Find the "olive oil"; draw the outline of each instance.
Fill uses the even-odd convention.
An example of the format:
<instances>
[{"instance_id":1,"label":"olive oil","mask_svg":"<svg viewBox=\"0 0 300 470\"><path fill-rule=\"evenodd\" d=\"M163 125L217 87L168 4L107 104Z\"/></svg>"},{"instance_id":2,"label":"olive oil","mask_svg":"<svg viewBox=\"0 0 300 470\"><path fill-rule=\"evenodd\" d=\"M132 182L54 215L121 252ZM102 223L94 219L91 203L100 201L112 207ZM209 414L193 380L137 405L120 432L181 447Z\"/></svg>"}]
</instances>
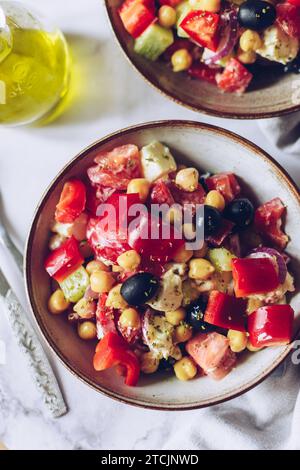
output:
<instances>
[{"instance_id":1,"label":"olive oil","mask_svg":"<svg viewBox=\"0 0 300 470\"><path fill-rule=\"evenodd\" d=\"M63 35L57 30L50 32L43 30L39 23L35 23L32 27L23 27L18 24L16 19L6 14L6 30L0 28L0 125L14 125L27 124L45 117L53 111L65 95L68 89L70 66L70 58L67 45Z\"/></svg>"}]
</instances>

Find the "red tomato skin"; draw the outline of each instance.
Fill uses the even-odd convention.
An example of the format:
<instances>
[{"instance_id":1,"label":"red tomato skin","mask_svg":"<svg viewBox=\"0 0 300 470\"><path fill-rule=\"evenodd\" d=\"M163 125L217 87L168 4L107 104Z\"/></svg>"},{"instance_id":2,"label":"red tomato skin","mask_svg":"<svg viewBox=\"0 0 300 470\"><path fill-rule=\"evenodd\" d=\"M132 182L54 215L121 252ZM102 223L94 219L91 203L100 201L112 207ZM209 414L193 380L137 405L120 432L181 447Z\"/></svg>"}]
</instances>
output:
<instances>
[{"instance_id":1,"label":"red tomato skin","mask_svg":"<svg viewBox=\"0 0 300 470\"><path fill-rule=\"evenodd\" d=\"M178 238L175 237L175 229L161 220L154 217L152 217L150 213L141 215L139 222L136 226L129 230L128 242L131 248L136 250L144 259L154 263L164 264L171 260L178 249L185 243L181 236ZM170 228L170 237L163 239L163 230L166 228ZM153 236L157 233L158 237L153 239Z\"/></svg>"},{"instance_id":2,"label":"red tomato skin","mask_svg":"<svg viewBox=\"0 0 300 470\"><path fill-rule=\"evenodd\" d=\"M287 344L292 341L294 312L290 305L270 305L268 306L261 307L248 316L248 330L250 343L255 347L273 346Z\"/></svg>"},{"instance_id":3,"label":"red tomato skin","mask_svg":"<svg viewBox=\"0 0 300 470\"><path fill-rule=\"evenodd\" d=\"M201 46L206 47L211 50L216 51L218 46L218 29L220 18L218 14L200 10L189 12L179 25L189 36L192 39Z\"/></svg>"},{"instance_id":4,"label":"red tomato skin","mask_svg":"<svg viewBox=\"0 0 300 470\"><path fill-rule=\"evenodd\" d=\"M175 183L171 183L170 188L172 195L176 203L181 205L184 211L188 212L191 211L195 215L197 205L202 205L204 202L206 197L206 193L204 189L200 183L197 188L194 192L189 192L185 191L178 187Z\"/></svg>"},{"instance_id":5,"label":"red tomato skin","mask_svg":"<svg viewBox=\"0 0 300 470\"><path fill-rule=\"evenodd\" d=\"M293 5L291 1L283 3L276 5L276 9L277 15L276 22L279 26L287 35L291 37L300 39L300 2L297 0L293 1ZM298 1L298 5L294 2Z\"/></svg>"},{"instance_id":6,"label":"red tomato skin","mask_svg":"<svg viewBox=\"0 0 300 470\"><path fill-rule=\"evenodd\" d=\"M104 225L104 220L106 219L106 215L90 219L87 228L87 239L96 256L97 257L106 259L115 262L120 254L131 249L128 243L128 224L131 220L131 218L127 216L127 224L122 212L120 215L121 206L119 206L120 202L120 198L123 198L127 206L128 211L132 205L140 203L139 195L133 194L114 193L106 202L106 204L110 204L115 208L116 220Z\"/></svg>"},{"instance_id":7,"label":"red tomato skin","mask_svg":"<svg viewBox=\"0 0 300 470\"><path fill-rule=\"evenodd\" d=\"M219 173L221 174L214 175L210 177L206 178L205 182L209 190L216 190L220 192L223 196L226 202L229 203L236 197L240 194L241 189L236 177L233 173Z\"/></svg>"},{"instance_id":8,"label":"red tomato skin","mask_svg":"<svg viewBox=\"0 0 300 470\"><path fill-rule=\"evenodd\" d=\"M126 190L131 179L141 177L142 173L141 168L140 155L138 147L132 144L130 144L117 147L110 151L100 152L95 159L96 166L90 167L87 172L92 185L107 187L117 190Z\"/></svg>"},{"instance_id":9,"label":"red tomato skin","mask_svg":"<svg viewBox=\"0 0 300 470\"><path fill-rule=\"evenodd\" d=\"M288 4L289 3L296 6L300 7L300 0L288 0Z\"/></svg>"},{"instance_id":10,"label":"red tomato skin","mask_svg":"<svg viewBox=\"0 0 300 470\"><path fill-rule=\"evenodd\" d=\"M253 74L249 72L247 68L243 65L236 59L232 58L227 64L225 68L222 73L216 75L216 81L218 86L221 90L225 92L241 94L245 92L251 81L253 77Z\"/></svg>"},{"instance_id":11,"label":"red tomato skin","mask_svg":"<svg viewBox=\"0 0 300 470\"><path fill-rule=\"evenodd\" d=\"M228 338L216 332L212 332L210 333L199 333L192 337L186 344L186 349L187 351L204 373L215 380L221 380L229 373L236 364L236 355L230 350Z\"/></svg>"},{"instance_id":12,"label":"red tomato skin","mask_svg":"<svg viewBox=\"0 0 300 470\"><path fill-rule=\"evenodd\" d=\"M262 294L275 290L279 285L279 280L277 271L272 260L268 258L237 258L232 260L232 273L233 277L235 294L237 298L244 297L253 294Z\"/></svg>"},{"instance_id":13,"label":"red tomato skin","mask_svg":"<svg viewBox=\"0 0 300 470\"><path fill-rule=\"evenodd\" d=\"M216 74L220 72L220 69L217 68L215 69L208 67L206 64L198 62L193 64L192 65L188 70L188 74L193 78L203 80L209 83L216 85Z\"/></svg>"},{"instance_id":14,"label":"red tomato skin","mask_svg":"<svg viewBox=\"0 0 300 470\"><path fill-rule=\"evenodd\" d=\"M162 5L166 5L170 6L174 8L180 3L181 3L182 0L159 0L159 3L162 7Z\"/></svg>"},{"instance_id":15,"label":"red tomato skin","mask_svg":"<svg viewBox=\"0 0 300 470\"><path fill-rule=\"evenodd\" d=\"M45 268L49 275L54 278L58 282L62 282L66 278L73 272L77 270L83 263L84 259L81 254L79 248L79 243L73 236L68 239L58 248L50 253L45 262Z\"/></svg>"},{"instance_id":16,"label":"red tomato skin","mask_svg":"<svg viewBox=\"0 0 300 470\"><path fill-rule=\"evenodd\" d=\"M206 241L210 243L212 245L216 247L221 246L227 237L231 232L234 226L232 222L225 219L223 219L222 224L218 231L213 235L206 237Z\"/></svg>"},{"instance_id":17,"label":"red tomato skin","mask_svg":"<svg viewBox=\"0 0 300 470\"><path fill-rule=\"evenodd\" d=\"M151 192L150 199L152 204L166 204L170 206L175 202L171 192L166 183L162 181L157 181L159 182L155 183L153 187Z\"/></svg>"},{"instance_id":18,"label":"red tomato skin","mask_svg":"<svg viewBox=\"0 0 300 470\"><path fill-rule=\"evenodd\" d=\"M139 37L151 23L155 20L154 7L154 2L139 0L126 0L118 10L118 12L123 23L124 27L130 35L134 38Z\"/></svg>"},{"instance_id":19,"label":"red tomato skin","mask_svg":"<svg viewBox=\"0 0 300 470\"><path fill-rule=\"evenodd\" d=\"M125 366L126 372L125 384L129 386L136 386L140 373L140 365L138 360L134 353L129 348L126 342L116 333L111 332L106 334L102 340L97 345L93 361L93 366L96 371L102 371L117 365Z\"/></svg>"},{"instance_id":20,"label":"red tomato skin","mask_svg":"<svg viewBox=\"0 0 300 470\"><path fill-rule=\"evenodd\" d=\"M230 329L243 332L246 331L245 324L245 314L247 303L245 300L236 298L227 294L217 291L212 291L210 294L208 303L204 318L205 322L226 329Z\"/></svg>"},{"instance_id":21,"label":"red tomato skin","mask_svg":"<svg viewBox=\"0 0 300 470\"><path fill-rule=\"evenodd\" d=\"M281 249L285 248L289 240L288 236L282 231L281 226L282 222L282 218L286 210L285 206L279 198L275 198L270 201L262 205L256 209L255 213L254 224L258 232L266 238L270 242L274 244Z\"/></svg>"},{"instance_id":22,"label":"red tomato skin","mask_svg":"<svg viewBox=\"0 0 300 470\"><path fill-rule=\"evenodd\" d=\"M84 211L86 203L86 188L83 182L77 179L73 179L65 183L60 198L59 202L56 207L55 216L55 220L60 223L71 223Z\"/></svg>"}]
</instances>

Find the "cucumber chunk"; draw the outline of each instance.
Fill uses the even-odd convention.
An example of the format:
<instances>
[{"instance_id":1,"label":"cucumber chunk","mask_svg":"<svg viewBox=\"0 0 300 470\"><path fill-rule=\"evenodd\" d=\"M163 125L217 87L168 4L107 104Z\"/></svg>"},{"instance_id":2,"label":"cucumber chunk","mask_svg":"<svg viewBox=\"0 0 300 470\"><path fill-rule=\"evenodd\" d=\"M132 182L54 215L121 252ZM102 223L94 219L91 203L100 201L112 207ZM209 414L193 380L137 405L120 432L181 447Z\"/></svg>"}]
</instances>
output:
<instances>
[{"instance_id":1,"label":"cucumber chunk","mask_svg":"<svg viewBox=\"0 0 300 470\"><path fill-rule=\"evenodd\" d=\"M149 60L155 61L174 41L173 35L172 31L162 27L156 23L151 25L135 40L134 47L134 51Z\"/></svg>"},{"instance_id":2,"label":"cucumber chunk","mask_svg":"<svg viewBox=\"0 0 300 470\"><path fill-rule=\"evenodd\" d=\"M78 269L60 283L60 286L63 292L66 299L67 300L74 303L78 302L84 295L86 290L90 283L89 276L87 272L84 267L81 267Z\"/></svg>"},{"instance_id":3,"label":"cucumber chunk","mask_svg":"<svg viewBox=\"0 0 300 470\"><path fill-rule=\"evenodd\" d=\"M176 23L177 33L178 37L184 38L188 38L189 37L187 33L179 26L180 24L187 15L189 13L193 10L192 6L190 5L189 0L186 0L178 5L176 8L176 18L177 16Z\"/></svg>"},{"instance_id":4,"label":"cucumber chunk","mask_svg":"<svg viewBox=\"0 0 300 470\"><path fill-rule=\"evenodd\" d=\"M168 147L157 141L154 141L141 149L141 162L143 170L144 176L146 179L152 182L166 174L172 171L176 171L177 167L176 163Z\"/></svg>"},{"instance_id":5,"label":"cucumber chunk","mask_svg":"<svg viewBox=\"0 0 300 470\"><path fill-rule=\"evenodd\" d=\"M224 248L216 248L208 250L208 257L210 261L218 272L227 272L232 271L232 267L231 263L233 258L235 258L235 256L228 250Z\"/></svg>"}]
</instances>

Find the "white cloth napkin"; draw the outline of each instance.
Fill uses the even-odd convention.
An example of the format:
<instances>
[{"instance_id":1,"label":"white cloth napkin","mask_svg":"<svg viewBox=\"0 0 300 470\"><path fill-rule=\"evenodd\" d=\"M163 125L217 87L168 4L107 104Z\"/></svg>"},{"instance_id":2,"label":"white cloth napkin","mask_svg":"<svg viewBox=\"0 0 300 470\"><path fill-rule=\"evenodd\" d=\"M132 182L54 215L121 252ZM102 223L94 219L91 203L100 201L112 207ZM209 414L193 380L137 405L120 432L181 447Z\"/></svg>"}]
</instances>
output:
<instances>
[{"instance_id":1,"label":"white cloth napkin","mask_svg":"<svg viewBox=\"0 0 300 470\"><path fill-rule=\"evenodd\" d=\"M286 449L291 450L300 449L300 367L292 364L290 357L286 362L282 375L282 367L263 383L243 396L223 404L195 412L188 419L184 429L179 430L171 436L163 448L174 450L270 450Z\"/></svg>"},{"instance_id":2,"label":"white cloth napkin","mask_svg":"<svg viewBox=\"0 0 300 470\"><path fill-rule=\"evenodd\" d=\"M296 155L300 156L300 113L296 113L280 118L262 120L258 123L260 128L267 138L267 139L281 150L289 154Z\"/></svg>"},{"instance_id":3,"label":"white cloth napkin","mask_svg":"<svg viewBox=\"0 0 300 470\"><path fill-rule=\"evenodd\" d=\"M223 404L193 413L192 422L190 418L184 429L172 434L164 447L168 449L192 450L201 449L226 450L230 449L243 450L300 449L300 366L292 363L292 356L263 383L243 396ZM287 154L300 156L300 112L280 118L261 120L258 125L268 140L280 150Z\"/></svg>"}]
</instances>

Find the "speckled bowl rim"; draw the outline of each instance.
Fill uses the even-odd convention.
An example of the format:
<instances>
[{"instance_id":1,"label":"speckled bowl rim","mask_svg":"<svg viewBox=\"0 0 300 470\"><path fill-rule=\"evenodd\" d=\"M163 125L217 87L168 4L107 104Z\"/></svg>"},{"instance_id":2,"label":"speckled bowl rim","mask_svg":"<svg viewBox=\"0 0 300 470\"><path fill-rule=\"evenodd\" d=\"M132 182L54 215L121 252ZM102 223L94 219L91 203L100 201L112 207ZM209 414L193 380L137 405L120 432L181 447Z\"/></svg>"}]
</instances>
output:
<instances>
[{"instance_id":1,"label":"speckled bowl rim","mask_svg":"<svg viewBox=\"0 0 300 470\"><path fill-rule=\"evenodd\" d=\"M170 99L174 102L190 110L207 115L222 118L233 119L237 119L245 120L243 119L254 120L278 117L294 113L295 112L300 111L300 104L288 107L279 111L251 113L243 112L237 114L233 112L219 111L208 108L203 105L195 106L180 99L177 95L166 90L153 80L150 77L144 70L131 60L127 52L127 47L125 42L115 26L107 0L103 0L107 16L109 20L109 23L115 39L132 67L140 74L143 79L162 95Z\"/></svg>"},{"instance_id":2,"label":"speckled bowl rim","mask_svg":"<svg viewBox=\"0 0 300 470\"><path fill-rule=\"evenodd\" d=\"M267 368L254 379L237 388L234 393L226 393L213 399L205 400L198 404L177 405L169 404L159 404L155 405L141 399L132 399L115 392L110 391L96 383L74 367L51 339L45 326L40 319L37 306L34 298L30 273L30 262L33 250L33 241L39 217L42 213L47 200L53 189L70 171L79 159L83 158L99 146L112 142L116 137L125 136L134 131L154 129L158 127L182 128L207 131L224 136L236 144L250 150L270 165L273 170L298 200L300 213L300 193L295 183L290 176L270 155L255 144L243 137L230 131L220 127L195 121L185 120L162 120L133 125L111 133L88 146L68 162L48 186L36 208L31 225L25 247L24 272L26 293L34 318L39 330L50 348L57 356L65 367L76 377L95 390L117 401L142 408L167 411L180 411L204 408L222 403L237 397L245 393L261 383L287 358L294 348L294 343L287 345L271 366ZM300 329L296 334L294 340L300 336Z\"/></svg>"}]
</instances>

